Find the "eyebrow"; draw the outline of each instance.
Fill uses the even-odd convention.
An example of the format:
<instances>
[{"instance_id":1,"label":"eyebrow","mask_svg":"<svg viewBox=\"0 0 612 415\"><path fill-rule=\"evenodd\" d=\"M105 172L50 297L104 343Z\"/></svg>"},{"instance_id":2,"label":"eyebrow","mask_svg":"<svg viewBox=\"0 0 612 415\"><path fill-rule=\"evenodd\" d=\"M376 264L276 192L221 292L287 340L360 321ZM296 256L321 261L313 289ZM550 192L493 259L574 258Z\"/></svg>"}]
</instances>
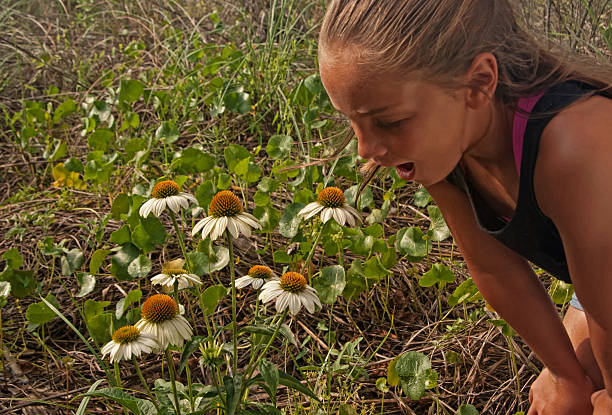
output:
<instances>
[{"instance_id":1,"label":"eyebrow","mask_svg":"<svg viewBox=\"0 0 612 415\"><path fill-rule=\"evenodd\" d=\"M357 111L356 112L360 115L374 115L385 111L390 107L388 106L383 106L385 107L374 108L368 111L363 112Z\"/></svg>"}]
</instances>

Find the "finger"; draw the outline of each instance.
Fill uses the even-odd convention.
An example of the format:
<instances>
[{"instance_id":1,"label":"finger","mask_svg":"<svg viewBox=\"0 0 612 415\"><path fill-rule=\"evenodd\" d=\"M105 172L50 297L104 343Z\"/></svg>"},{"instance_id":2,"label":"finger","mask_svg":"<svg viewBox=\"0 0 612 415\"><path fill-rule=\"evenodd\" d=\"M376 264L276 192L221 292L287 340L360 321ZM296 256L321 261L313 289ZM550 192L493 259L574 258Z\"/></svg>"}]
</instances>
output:
<instances>
[{"instance_id":1,"label":"finger","mask_svg":"<svg viewBox=\"0 0 612 415\"><path fill-rule=\"evenodd\" d=\"M533 390L534 389L530 388L529 393L528 400L529 398L529 400L530 405L533 401Z\"/></svg>"},{"instance_id":2,"label":"finger","mask_svg":"<svg viewBox=\"0 0 612 415\"><path fill-rule=\"evenodd\" d=\"M596 391L592 394L591 395L591 402L593 406L595 406L596 402L601 395L606 393L608 392L604 389Z\"/></svg>"}]
</instances>

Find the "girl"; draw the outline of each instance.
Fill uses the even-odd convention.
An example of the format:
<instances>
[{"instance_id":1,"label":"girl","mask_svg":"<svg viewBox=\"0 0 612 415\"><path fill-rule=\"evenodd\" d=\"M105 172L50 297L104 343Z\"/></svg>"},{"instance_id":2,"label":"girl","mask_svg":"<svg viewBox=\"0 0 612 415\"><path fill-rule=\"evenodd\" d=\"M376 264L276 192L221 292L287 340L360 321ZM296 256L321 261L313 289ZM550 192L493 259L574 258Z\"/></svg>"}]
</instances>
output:
<instances>
[{"instance_id":1,"label":"girl","mask_svg":"<svg viewBox=\"0 0 612 415\"><path fill-rule=\"evenodd\" d=\"M378 166L395 167L401 178L422 183L438 204L463 254L473 279L487 301L517 330L546 366L530 389L530 415L612 415L612 309L607 300L612 292L612 153L612 76L609 68L568 62L543 49L517 24L508 0L332 0L321 28L319 48L320 76L334 106L349 119L358 141L359 155ZM527 259L573 285L583 308L574 300L562 323L554 306Z\"/></svg>"}]
</instances>

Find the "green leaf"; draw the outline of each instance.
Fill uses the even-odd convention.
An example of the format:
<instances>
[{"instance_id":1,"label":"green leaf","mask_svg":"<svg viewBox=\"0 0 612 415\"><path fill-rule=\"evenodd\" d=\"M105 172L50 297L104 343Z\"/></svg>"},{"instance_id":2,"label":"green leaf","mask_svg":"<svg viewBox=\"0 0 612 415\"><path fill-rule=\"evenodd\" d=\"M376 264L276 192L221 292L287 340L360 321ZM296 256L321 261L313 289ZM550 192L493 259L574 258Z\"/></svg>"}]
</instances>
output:
<instances>
[{"instance_id":1,"label":"green leaf","mask_svg":"<svg viewBox=\"0 0 612 415\"><path fill-rule=\"evenodd\" d=\"M80 269L83 264L85 260L83 253L80 249L74 248L67 253L67 255L61 258L61 271L63 275L72 275L76 270Z\"/></svg>"},{"instance_id":2,"label":"green leaf","mask_svg":"<svg viewBox=\"0 0 612 415\"><path fill-rule=\"evenodd\" d=\"M200 297L200 302L202 311L205 315L209 315L214 313L220 300L227 294L227 288L222 285L215 285L209 287L204 291Z\"/></svg>"},{"instance_id":3,"label":"green leaf","mask_svg":"<svg viewBox=\"0 0 612 415\"><path fill-rule=\"evenodd\" d=\"M403 228L397 233L396 244L397 250L402 254L408 256L409 260L418 261L428 255L432 248L432 244L428 240L424 239L424 236L420 228L414 227Z\"/></svg>"},{"instance_id":4,"label":"green leaf","mask_svg":"<svg viewBox=\"0 0 612 415\"><path fill-rule=\"evenodd\" d=\"M170 121L163 121L156 131L155 135L157 139L167 144L171 144L178 140L179 136L179 131L175 126L174 122Z\"/></svg>"},{"instance_id":5,"label":"green leaf","mask_svg":"<svg viewBox=\"0 0 612 415\"><path fill-rule=\"evenodd\" d=\"M33 324L39 325L43 325L51 321L56 315L45 303L41 302L37 302L29 305L26 311L26 317L29 322ZM48 294L45 299L55 307L58 308L58 304L56 298L52 294Z\"/></svg>"},{"instance_id":6,"label":"green leaf","mask_svg":"<svg viewBox=\"0 0 612 415\"><path fill-rule=\"evenodd\" d=\"M388 365L387 370L387 378L386 378L388 385L394 387L399 385L400 383L400 379L396 369L397 359L398 361L399 356L391 360Z\"/></svg>"},{"instance_id":7,"label":"green leaf","mask_svg":"<svg viewBox=\"0 0 612 415\"><path fill-rule=\"evenodd\" d=\"M61 103L56 109L53 116L53 122L56 124L60 122L62 118L71 114L77 110L77 105L75 101L71 98L67 98L66 100Z\"/></svg>"},{"instance_id":8,"label":"green leaf","mask_svg":"<svg viewBox=\"0 0 612 415\"><path fill-rule=\"evenodd\" d=\"M129 292L127 296L121 299L117 302L116 307L115 315L116 319L120 320L130 305L134 303L139 301L142 297L142 291L138 289Z\"/></svg>"},{"instance_id":9,"label":"green leaf","mask_svg":"<svg viewBox=\"0 0 612 415\"><path fill-rule=\"evenodd\" d=\"M279 377L279 384L285 386L302 393L314 399L319 402L322 402L311 390L303 385L294 377L288 374L281 370L278 371Z\"/></svg>"},{"instance_id":10,"label":"green leaf","mask_svg":"<svg viewBox=\"0 0 612 415\"><path fill-rule=\"evenodd\" d=\"M431 269L424 274L419 281L419 285L422 287L430 287L437 283L438 283L441 289L446 283L450 283L455 281L455 275L446 265L439 263L433 265Z\"/></svg>"},{"instance_id":11,"label":"green leaf","mask_svg":"<svg viewBox=\"0 0 612 415\"><path fill-rule=\"evenodd\" d=\"M62 140L58 139L54 139L47 147L44 152L43 157L50 162L58 160L62 158L66 155L67 151L67 144Z\"/></svg>"},{"instance_id":12,"label":"green leaf","mask_svg":"<svg viewBox=\"0 0 612 415\"><path fill-rule=\"evenodd\" d=\"M282 250L276 250L273 254L273 261L277 263L283 264L287 264L291 263L291 256L284 251Z\"/></svg>"},{"instance_id":13,"label":"green leaf","mask_svg":"<svg viewBox=\"0 0 612 415\"><path fill-rule=\"evenodd\" d=\"M280 218L279 225L279 230L280 234L286 238L290 239L297 235L299 227L301 221L297 214L299 211L305 207L305 203L290 203L285 209L282 214Z\"/></svg>"},{"instance_id":14,"label":"green leaf","mask_svg":"<svg viewBox=\"0 0 612 415\"><path fill-rule=\"evenodd\" d=\"M472 405L468 404L462 404L458 409L458 410L456 415L479 415L479 413L477 409Z\"/></svg>"},{"instance_id":15,"label":"green leaf","mask_svg":"<svg viewBox=\"0 0 612 415\"><path fill-rule=\"evenodd\" d=\"M341 404L338 410L338 415L358 415L358 414L357 410L350 405L348 404Z\"/></svg>"},{"instance_id":16,"label":"green leaf","mask_svg":"<svg viewBox=\"0 0 612 415\"><path fill-rule=\"evenodd\" d=\"M334 304L338 297L343 291L346 285L345 275L345 271L343 267L339 265L331 265L333 266L328 266L322 269L320 275L313 280L313 287L317 292L319 297L324 304Z\"/></svg>"},{"instance_id":17,"label":"green leaf","mask_svg":"<svg viewBox=\"0 0 612 415\"><path fill-rule=\"evenodd\" d=\"M101 265L106 257L113 251L105 249L97 249L92 255L90 262L89 267L90 274L97 274Z\"/></svg>"},{"instance_id":18,"label":"green leaf","mask_svg":"<svg viewBox=\"0 0 612 415\"><path fill-rule=\"evenodd\" d=\"M514 330L505 320L501 319L490 319L489 322L496 326L501 328L502 334L507 337L511 337L515 335L516 333Z\"/></svg>"},{"instance_id":19,"label":"green leaf","mask_svg":"<svg viewBox=\"0 0 612 415\"><path fill-rule=\"evenodd\" d=\"M106 152L108 149L112 140L114 140L115 136L114 132L112 130L104 128L99 128L90 135L88 139L88 144L92 151L97 151Z\"/></svg>"},{"instance_id":20,"label":"green leaf","mask_svg":"<svg viewBox=\"0 0 612 415\"><path fill-rule=\"evenodd\" d=\"M357 209L361 211L365 208L372 208L374 205L373 198L373 194L371 189L368 185L364 190L360 196L357 205ZM360 185L353 185L344 192L346 200L346 203L352 206L355 206L355 200L359 186Z\"/></svg>"},{"instance_id":21,"label":"green leaf","mask_svg":"<svg viewBox=\"0 0 612 415\"><path fill-rule=\"evenodd\" d=\"M356 298L367 288L365 275L361 265L361 261L357 259L354 259L349 269L346 274L346 278L347 282L342 294L344 298L348 301L350 301Z\"/></svg>"},{"instance_id":22,"label":"green leaf","mask_svg":"<svg viewBox=\"0 0 612 415\"><path fill-rule=\"evenodd\" d=\"M262 169L256 164L252 162L249 162L248 167L246 174L241 177L248 183L254 183L258 181L261 176L262 172Z\"/></svg>"},{"instance_id":23,"label":"green leaf","mask_svg":"<svg viewBox=\"0 0 612 415\"><path fill-rule=\"evenodd\" d=\"M215 194L215 190L213 182L211 180L207 180L198 187L196 191L195 196L198 201L199 206L205 207L207 210Z\"/></svg>"},{"instance_id":24,"label":"green leaf","mask_svg":"<svg viewBox=\"0 0 612 415\"><path fill-rule=\"evenodd\" d=\"M131 234L130 230L129 225L125 224L120 228L110 234L110 242L115 244L122 245L131 241Z\"/></svg>"},{"instance_id":25,"label":"green leaf","mask_svg":"<svg viewBox=\"0 0 612 415\"><path fill-rule=\"evenodd\" d=\"M98 343L104 343L111 339L110 329L112 320L112 313L104 312L104 308L110 305L110 301L103 301L87 300L84 305L84 314L87 327L93 340Z\"/></svg>"},{"instance_id":26,"label":"green leaf","mask_svg":"<svg viewBox=\"0 0 612 415\"><path fill-rule=\"evenodd\" d=\"M374 256L364 263L364 276L368 279L376 281L379 281L391 273L381 264L380 259L376 256Z\"/></svg>"},{"instance_id":27,"label":"green leaf","mask_svg":"<svg viewBox=\"0 0 612 415\"><path fill-rule=\"evenodd\" d=\"M111 209L111 214L113 219L119 220L121 214L128 214L130 208L131 202L130 197L124 193L120 193L113 201Z\"/></svg>"},{"instance_id":28,"label":"green leaf","mask_svg":"<svg viewBox=\"0 0 612 415\"><path fill-rule=\"evenodd\" d=\"M95 287L96 281L95 276L80 272L76 274L78 283L80 287L79 291L76 295L77 299L85 296L92 292Z\"/></svg>"},{"instance_id":29,"label":"green leaf","mask_svg":"<svg viewBox=\"0 0 612 415\"><path fill-rule=\"evenodd\" d=\"M258 190L253 197L253 199L254 203L258 206L267 206L270 202L270 195L267 193Z\"/></svg>"},{"instance_id":30,"label":"green leaf","mask_svg":"<svg viewBox=\"0 0 612 415\"><path fill-rule=\"evenodd\" d=\"M12 295L20 299L24 298L35 292L37 286L33 271L15 270L11 268L7 268L0 276L0 280L10 282Z\"/></svg>"},{"instance_id":31,"label":"green leaf","mask_svg":"<svg viewBox=\"0 0 612 415\"><path fill-rule=\"evenodd\" d=\"M147 400L136 398L129 394L118 388L105 388L93 392L89 392L84 396L90 396L103 397L113 401L125 408L134 414L139 415L152 415L157 413L153 403Z\"/></svg>"},{"instance_id":32,"label":"green leaf","mask_svg":"<svg viewBox=\"0 0 612 415\"><path fill-rule=\"evenodd\" d=\"M227 375L223 377L223 381L225 388L226 394L225 411L226 415L234 415L237 409L240 402L242 391L242 375L237 374L233 377Z\"/></svg>"},{"instance_id":33,"label":"green leaf","mask_svg":"<svg viewBox=\"0 0 612 415\"><path fill-rule=\"evenodd\" d=\"M193 273L200 276L207 275L220 270L229 264L229 250L222 246L215 246L213 249L214 255L210 255L200 252L191 252L187 254L187 259Z\"/></svg>"},{"instance_id":34,"label":"green leaf","mask_svg":"<svg viewBox=\"0 0 612 415\"><path fill-rule=\"evenodd\" d=\"M265 177L257 184L257 189L262 192L269 193L273 192L279 188L281 184L281 182L277 180L270 177Z\"/></svg>"},{"instance_id":35,"label":"green leaf","mask_svg":"<svg viewBox=\"0 0 612 415\"><path fill-rule=\"evenodd\" d=\"M444 219L440 210L437 206L428 206L427 209L429 216L431 220L429 230L429 232L433 241L442 241L450 236L450 231Z\"/></svg>"},{"instance_id":36,"label":"green leaf","mask_svg":"<svg viewBox=\"0 0 612 415\"><path fill-rule=\"evenodd\" d=\"M126 281L132 279L128 271L128 267L132 261L140 255L140 250L133 245L129 243L123 246L116 254L112 256L111 261L111 267L110 271L112 275L116 277L120 281Z\"/></svg>"},{"instance_id":37,"label":"green leaf","mask_svg":"<svg viewBox=\"0 0 612 415\"><path fill-rule=\"evenodd\" d=\"M149 235L153 244L160 246L164 244L166 240L167 233L164 227L158 218L153 215L150 215L146 218L141 218L141 222L146 231Z\"/></svg>"},{"instance_id":38,"label":"green leaf","mask_svg":"<svg viewBox=\"0 0 612 415\"><path fill-rule=\"evenodd\" d=\"M425 188L426 187L421 186L414 194L414 204L418 207L424 208L428 204L432 201L432 199L430 195Z\"/></svg>"},{"instance_id":39,"label":"green leaf","mask_svg":"<svg viewBox=\"0 0 612 415\"><path fill-rule=\"evenodd\" d=\"M572 284L568 283L558 280L554 280L549 289L549 293L553 301L557 304L561 305L565 304L571 300L574 290Z\"/></svg>"},{"instance_id":40,"label":"green leaf","mask_svg":"<svg viewBox=\"0 0 612 415\"><path fill-rule=\"evenodd\" d=\"M426 383L429 377L429 372L431 365L429 358L422 353L411 351L403 354L399 357L396 363L396 370L400 380L402 389L411 400L418 400L423 396L426 388Z\"/></svg>"},{"instance_id":41,"label":"green leaf","mask_svg":"<svg viewBox=\"0 0 612 415\"><path fill-rule=\"evenodd\" d=\"M258 219L262 226L261 232L273 232L276 227L279 223L280 219L280 212L271 206L257 206L253 211L253 215Z\"/></svg>"},{"instance_id":42,"label":"green leaf","mask_svg":"<svg viewBox=\"0 0 612 415\"><path fill-rule=\"evenodd\" d=\"M172 161L172 167L180 173L189 174L196 174L206 172L213 168L215 164L215 161L213 157L199 149L194 147L190 147L182 151L180 156Z\"/></svg>"},{"instance_id":43,"label":"green leaf","mask_svg":"<svg viewBox=\"0 0 612 415\"><path fill-rule=\"evenodd\" d=\"M464 302L475 302L481 300L482 296L472 280L472 278L468 278L467 280L461 283L447 299L448 305L455 306Z\"/></svg>"},{"instance_id":44,"label":"green leaf","mask_svg":"<svg viewBox=\"0 0 612 415\"><path fill-rule=\"evenodd\" d=\"M16 270L21 267L23 263L23 259L19 252L17 248L11 248L2 254L2 257L6 262L7 267Z\"/></svg>"},{"instance_id":45,"label":"green leaf","mask_svg":"<svg viewBox=\"0 0 612 415\"><path fill-rule=\"evenodd\" d=\"M145 278L152 270L152 261L146 255L142 254L130 262L128 266L127 271L130 276L135 279Z\"/></svg>"},{"instance_id":46,"label":"green leaf","mask_svg":"<svg viewBox=\"0 0 612 415\"><path fill-rule=\"evenodd\" d=\"M260 362L258 366L260 372L269 388L273 402L276 402L276 392L278 387L279 381L279 372L277 367L267 359L263 358Z\"/></svg>"},{"instance_id":47,"label":"green leaf","mask_svg":"<svg viewBox=\"0 0 612 415\"><path fill-rule=\"evenodd\" d=\"M202 336L194 336L189 340L185 343L181 357L178 372L179 376L181 374L188 362L189 358L202 342L206 340L206 337Z\"/></svg>"},{"instance_id":48,"label":"green leaf","mask_svg":"<svg viewBox=\"0 0 612 415\"><path fill-rule=\"evenodd\" d=\"M238 144L231 144L224 149L224 154L228 169L229 172L235 172L236 166L237 164L245 159L250 159L251 153L247 149L242 146Z\"/></svg>"},{"instance_id":49,"label":"green leaf","mask_svg":"<svg viewBox=\"0 0 612 415\"><path fill-rule=\"evenodd\" d=\"M132 103L137 101L144 92L144 85L138 80L121 80L119 91L118 98L120 102L125 102Z\"/></svg>"},{"instance_id":50,"label":"green leaf","mask_svg":"<svg viewBox=\"0 0 612 415\"><path fill-rule=\"evenodd\" d=\"M83 398L76 412L75 411L75 415L85 415L87 406L91 398L91 396L83 396ZM87 393L91 393L95 391L100 384L105 381L107 380L103 378L102 378L93 383L88 390Z\"/></svg>"},{"instance_id":51,"label":"green leaf","mask_svg":"<svg viewBox=\"0 0 612 415\"><path fill-rule=\"evenodd\" d=\"M268 141L266 149L266 153L273 159L278 159L285 158L289 156L293 145L293 138L289 136L285 135L273 135Z\"/></svg>"}]
</instances>

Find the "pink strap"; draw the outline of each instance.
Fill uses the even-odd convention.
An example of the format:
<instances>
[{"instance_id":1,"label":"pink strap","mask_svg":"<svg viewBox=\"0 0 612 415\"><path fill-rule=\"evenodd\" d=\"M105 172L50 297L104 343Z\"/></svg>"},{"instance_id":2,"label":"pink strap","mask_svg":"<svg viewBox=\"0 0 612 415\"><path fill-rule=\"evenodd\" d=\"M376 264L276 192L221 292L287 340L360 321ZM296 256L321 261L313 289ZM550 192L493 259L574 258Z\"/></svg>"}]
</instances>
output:
<instances>
[{"instance_id":1,"label":"pink strap","mask_svg":"<svg viewBox=\"0 0 612 415\"><path fill-rule=\"evenodd\" d=\"M515 164L520 178L520 171L524 136L528 120L532 110L538 101L544 94L543 93L536 96L519 99L517 106L520 110L515 111L513 125L513 149Z\"/></svg>"}]
</instances>

